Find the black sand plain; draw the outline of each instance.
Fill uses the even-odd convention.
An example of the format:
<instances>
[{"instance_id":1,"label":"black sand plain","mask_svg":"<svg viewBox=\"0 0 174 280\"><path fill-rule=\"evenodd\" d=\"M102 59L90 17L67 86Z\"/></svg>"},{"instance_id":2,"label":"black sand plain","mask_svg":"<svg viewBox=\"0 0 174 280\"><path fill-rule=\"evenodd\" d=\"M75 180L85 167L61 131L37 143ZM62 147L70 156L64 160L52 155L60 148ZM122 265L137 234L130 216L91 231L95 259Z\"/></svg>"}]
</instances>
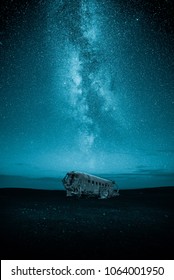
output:
<instances>
[{"instance_id":1,"label":"black sand plain","mask_svg":"<svg viewBox=\"0 0 174 280\"><path fill-rule=\"evenodd\" d=\"M174 255L174 187L159 188L130 190L124 190L120 191L120 196L105 200L100 200L93 198L67 198L65 191L54 191L27 189L0 189L1 233L1 259L117 259L173 259Z\"/></svg>"}]
</instances>

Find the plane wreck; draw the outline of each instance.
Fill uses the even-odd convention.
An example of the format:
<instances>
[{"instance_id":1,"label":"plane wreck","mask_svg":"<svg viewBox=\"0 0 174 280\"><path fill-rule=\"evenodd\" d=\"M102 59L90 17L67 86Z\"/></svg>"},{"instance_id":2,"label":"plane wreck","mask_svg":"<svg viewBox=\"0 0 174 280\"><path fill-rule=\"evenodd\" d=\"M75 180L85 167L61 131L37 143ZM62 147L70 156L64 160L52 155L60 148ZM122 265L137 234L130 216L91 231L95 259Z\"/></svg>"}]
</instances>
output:
<instances>
[{"instance_id":1,"label":"plane wreck","mask_svg":"<svg viewBox=\"0 0 174 280\"><path fill-rule=\"evenodd\" d=\"M115 185L116 185L114 181L109 180L89 174L80 172L71 171L66 174L62 181L64 186L65 187L67 196L75 196L80 197L84 195L92 197L97 197L101 199L104 199L114 197L119 195L119 189L114 189Z\"/></svg>"}]
</instances>

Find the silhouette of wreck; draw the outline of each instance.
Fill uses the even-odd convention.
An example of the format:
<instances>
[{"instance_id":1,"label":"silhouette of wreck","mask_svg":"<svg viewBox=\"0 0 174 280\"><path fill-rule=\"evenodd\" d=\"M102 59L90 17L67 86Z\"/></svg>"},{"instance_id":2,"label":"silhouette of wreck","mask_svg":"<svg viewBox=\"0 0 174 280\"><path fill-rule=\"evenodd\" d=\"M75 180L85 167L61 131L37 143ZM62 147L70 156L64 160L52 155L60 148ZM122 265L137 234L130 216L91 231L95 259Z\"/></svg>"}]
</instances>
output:
<instances>
[{"instance_id":1,"label":"silhouette of wreck","mask_svg":"<svg viewBox=\"0 0 174 280\"><path fill-rule=\"evenodd\" d=\"M91 197L97 197L101 199L104 199L114 197L119 195L119 191L118 187L115 183L114 181L108 180L100 177L85 173L73 171L66 173L66 175L62 180L64 187L65 187L67 196L75 196L80 197L84 195ZM117 189L113 189L116 185Z\"/></svg>"}]
</instances>

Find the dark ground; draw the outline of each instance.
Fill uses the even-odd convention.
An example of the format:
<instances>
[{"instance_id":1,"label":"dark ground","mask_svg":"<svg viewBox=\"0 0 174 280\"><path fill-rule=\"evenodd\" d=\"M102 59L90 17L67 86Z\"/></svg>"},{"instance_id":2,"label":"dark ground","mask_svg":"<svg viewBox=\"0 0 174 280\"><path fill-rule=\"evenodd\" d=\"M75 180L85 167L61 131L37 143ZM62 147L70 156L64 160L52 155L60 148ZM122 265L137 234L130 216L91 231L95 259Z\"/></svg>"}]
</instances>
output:
<instances>
[{"instance_id":1,"label":"dark ground","mask_svg":"<svg viewBox=\"0 0 174 280\"><path fill-rule=\"evenodd\" d=\"M168 188L162 188L131 190L120 191L120 196L107 200L67 198L65 192L61 191L51 191L24 189L0 189L1 233L1 247L0 249L1 259L174 259L174 187Z\"/></svg>"}]
</instances>

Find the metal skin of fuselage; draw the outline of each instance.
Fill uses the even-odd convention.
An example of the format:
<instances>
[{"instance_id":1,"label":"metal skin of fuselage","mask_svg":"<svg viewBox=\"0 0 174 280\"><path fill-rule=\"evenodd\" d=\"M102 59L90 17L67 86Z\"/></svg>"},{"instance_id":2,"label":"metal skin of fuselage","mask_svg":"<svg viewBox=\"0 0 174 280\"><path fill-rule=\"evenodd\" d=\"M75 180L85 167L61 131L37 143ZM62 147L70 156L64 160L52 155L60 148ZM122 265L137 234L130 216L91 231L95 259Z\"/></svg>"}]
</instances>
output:
<instances>
[{"instance_id":1,"label":"metal skin of fuselage","mask_svg":"<svg viewBox=\"0 0 174 280\"><path fill-rule=\"evenodd\" d=\"M80 172L71 171L66 174L62 181L64 186L65 187L67 196L75 196L80 197L84 195L92 197L97 197L101 199L112 198L110 197L118 196L119 194L119 190L114 190L114 188L115 182L110 180L109 180L89 174Z\"/></svg>"}]
</instances>

